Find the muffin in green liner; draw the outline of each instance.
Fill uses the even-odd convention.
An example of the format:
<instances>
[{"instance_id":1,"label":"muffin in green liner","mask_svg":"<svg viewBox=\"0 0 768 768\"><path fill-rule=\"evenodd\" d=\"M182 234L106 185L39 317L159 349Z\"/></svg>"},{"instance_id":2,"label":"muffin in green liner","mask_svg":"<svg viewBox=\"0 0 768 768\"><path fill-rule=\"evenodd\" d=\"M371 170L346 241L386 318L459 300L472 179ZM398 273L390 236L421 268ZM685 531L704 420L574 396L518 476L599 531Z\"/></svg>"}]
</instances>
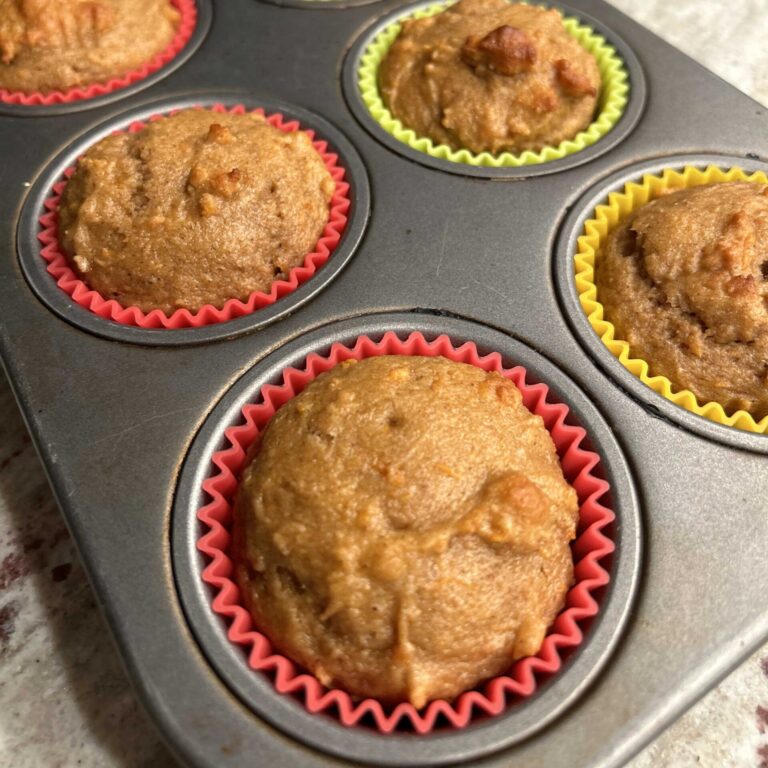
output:
<instances>
[{"instance_id":1,"label":"muffin in green liner","mask_svg":"<svg viewBox=\"0 0 768 768\"><path fill-rule=\"evenodd\" d=\"M507 151L494 154L487 152L474 153L467 149L455 149L445 144L438 144L429 137L419 135L396 118L384 103L379 87L379 68L402 29L402 21L436 16L450 6L453 2L441 2L406 13L382 29L372 40L360 57L357 78L361 98L372 116L387 133L411 148L435 158L481 167L508 168L535 165L564 158L588 147L610 132L622 116L629 97L628 74L623 62L614 48L603 37L575 18L563 17L563 27L596 61L600 73L601 85L597 98L596 115L591 124L572 138L537 151L527 150L517 154Z\"/></svg>"}]
</instances>

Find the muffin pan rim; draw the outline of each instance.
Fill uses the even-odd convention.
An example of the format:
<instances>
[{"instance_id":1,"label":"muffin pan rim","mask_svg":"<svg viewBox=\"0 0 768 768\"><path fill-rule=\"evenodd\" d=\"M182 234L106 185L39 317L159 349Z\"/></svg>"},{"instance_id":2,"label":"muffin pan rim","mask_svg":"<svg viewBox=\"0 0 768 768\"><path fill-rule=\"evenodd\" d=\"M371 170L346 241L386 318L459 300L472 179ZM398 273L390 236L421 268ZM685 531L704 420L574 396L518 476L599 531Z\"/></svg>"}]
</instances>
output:
<instances>
[{"instance_id":1,"label":"muffin pan rim","mask_svg":"<svg viewBox=\"0 0 768 768\"><path fill-rule=\"evenodd\" d=\"M635 181L646 173L659 174L668 169L679 170L686 166L704 167L714 165L723 168L738 166L748 172L761 171L768 173L768 162L746 156L711 153L692 153L654 157L634 162L598 180L571 205L569 212L558 229L554 250L553 269L559 305L571 331L588 354L622 391L643 405L649 412L701 437L732 447L768 455L768 436L719 423L681 407L653 390L630 371L617 359L595 332L581 306L574 276L574 258L577 251L577 240L583 233L585 222L592 217L596 207L605 201L609 193L622 190L625 184Z\"/></svg>"},{"instance_id":2,"label":"muffin pan rim","mask_svg":"<svg viewBox=\"0 0 768 768\"><path fill-rule=\"evenodd\" d=\"M214 17L213 0L195 0L197 11L197 18L194 29L188 41L175 57L147 76L127 86L116 89L109 93L91 98L80 99L67 103L47 105L32 105L10 104L0 101L0 116L23 117L37 117L60 116L106 106L135 95L142 91L155 85L187 63L202 45L210 31Z\"/></svg>"},{"instance_id":3,"label":"muffin pan rim","mask_svg":"<svg viewBox=\"0 0 768 768\"><path fill-rule=\"evenodd\" d=\"M181 92L141 103L92 125L69 142L36 176L23 202L16 229L17 257L26 281L43 304L62 319L85 331L113 340L151 346L173 346L211 342L227 339L265 327L297 309L318 294L344 269L362 241L370 214L371 203L370 184L366 167L359 153L344 133L324 117L302 107L266 96L262 98L252 92L207 89L199 92ZM115 130L124 128L132 122L144 120L157 113L198 106L210 106L217 103L231 105L243 103L247 108L263 107L266 112L279 112L289 119L297 119L304 128L314 129L316 138L328 141L329 149L339 154L339 165L345 169L345 181L350 184L349 198L351 205L346 226L339 242L324 265L308 280L272 304L232 320L192 328L170 329L149 329L127 325L103 318L81 306L57 285L40 253L42 247L37 237L40 231L39 218L45 210L44 203L52 192L53 186L88 148Z\"/></svg>"},{"instance_id":4,"label":"muffin pan rim","mask_svg":"<svg viewBox=\"0 0 768 768\"><path fill-rule=\"evenodd\" d=\"M203 654L226 685L259 716L301 742L338 757L383 765L437 765L480 757L508 747L539 731L572 704L603 668L624 632L639 585L642 556L642 525L639 499L627 458L617 440L586 393L570 377L533 348L485 324L416 309L408 311L362 314L350 319L333 321L299 335L252 366L220 397L193 438L179 474L171 516L171 551L174 580L185 618ZM325 350L335 341L348 342L362 335L378 337L388 330L402 335L418 330L429 338L445 333L457 346L464 341L473 341L481 352L498 351L509 365L519 363L528 369L532 379L546 382L556 398L567 404L579 424L586 428L591 449L598 451L611 486L611 507L617 514L613 540L616 544L610 582L587 637L565 661L563 669L539 687L539 691L502 714L458 730L426 736L384 735L358 728L348 728L326 717L308 712L302 703L276 691L271 680L249 667L243 653L226 637L226 622L210 608L211 592L200 576L206 558L196 549L201 527L195 516L203 495L200 485L207 474L211 455L220 448L224 428L237 421L242 406L265 384L278 380L285 367L300 365L310 352Z\"/></svg>"},{"instance_id":5,"label":"muffin pan rim","mask_svg":"<svg viewBox=\"0 0 768 768\"><path fill-rule=\"evenodd\" d=\"M330 10L341 10L368 5L382 1L380 0L260 0L263 2L285 8L315 10L329 9Z\"/></svg>"},{"instance_id":6,"label":"muffin pan rim","mask_svg":"<svg viewBox=\"0 0 768 768\"><path fill-rule=\"evenodd\" d=\"M434 5L437 0L418 0L394 8L374 18L357 34L342 63L341 82L345 103L359 124L378 142L406 159L420 164L428 168L456 175L481 179L514 180L557 173L571 169L594 160L613 149L630 135L640 120L645 108L647 88L643 66L629 44L610 27L589 14L564 3L545 0L535 0L534 4L557 9L577 19L605 38L615 49L627 72L629 88L626 106L616 125L606 134L586 148L556 160L515 167L487 167L454 162L432 156L408 146L387 132L371 114L362 99L358 85L358 71L360 60L375 37L386 27L420 9Z\"/></svg>"}]
</instances>

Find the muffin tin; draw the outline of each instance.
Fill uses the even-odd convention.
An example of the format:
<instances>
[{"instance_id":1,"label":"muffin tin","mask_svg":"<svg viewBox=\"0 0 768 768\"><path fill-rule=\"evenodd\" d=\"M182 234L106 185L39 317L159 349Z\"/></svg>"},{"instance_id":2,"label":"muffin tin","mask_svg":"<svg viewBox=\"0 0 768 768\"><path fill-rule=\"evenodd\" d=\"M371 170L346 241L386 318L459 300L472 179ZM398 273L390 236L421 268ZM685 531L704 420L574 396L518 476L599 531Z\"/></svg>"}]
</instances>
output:
<instances>
[{"instance_id":1,"label":"muffin tin","mask_svg":"<svg viewBox=\"0 0 768 768\"><path fill-rule=\"evenodd\" d=\"M620 51L630 74L631 95L623 119L613 132L566 164L551 163L498 176L427 163L380 138L356 104L348 73L357 50L386 15L405 8L389 0L365 4L317 0L228 0L215 6L199 0L200 25L187 51L137 92L126 89L103 99L52 108L1 110L0 141L5 157L0 195L0 339L3 361L51 482L139 694L170 746L184 763L196 766L448 765L460 762L493 766L619 766L768 636L768 490L767 437L714 424L674 406L630 376L590 332L569 279L575 237L592 208L612 189L650 169L710 163L766 169L766 111L599 0L580 0L559 8L595 26ZM599 597L600 612L584 629L584 641L531 698L510 702L502 715L422 736L404 731L384 735L363 724L347 729L330 716L310 713L299 699L275 691L272 680L247 669L241 649L229 643L199 573L205 564L195 545L200 526L194 516L208 460L245 400L311 353L364 334L375 337L389 331L451 337L503 355L505 364L521 363L568 405L602 459L616 521L610 583ZM90 315L56 288L39 259L37 220L53 179L93 140L140 117L179 106L214 103L255 105L296 117L328 141L346 169L353 204L344 240L317 276L272 307L228 323L176 331L131 328Z\"/></svg>"}]
</instances>

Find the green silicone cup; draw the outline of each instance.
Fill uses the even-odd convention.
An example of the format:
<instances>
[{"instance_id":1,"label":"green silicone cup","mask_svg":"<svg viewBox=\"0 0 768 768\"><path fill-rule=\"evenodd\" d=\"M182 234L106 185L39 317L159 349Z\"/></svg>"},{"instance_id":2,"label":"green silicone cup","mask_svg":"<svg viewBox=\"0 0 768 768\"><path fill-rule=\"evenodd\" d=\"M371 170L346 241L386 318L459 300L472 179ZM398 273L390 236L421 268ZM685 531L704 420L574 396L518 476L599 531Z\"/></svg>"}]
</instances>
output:
<instances>
[{"instance_id":1,"label":"green silicone cup","mask_svg":"<svg viewBox=\"0 0 768 768\"><path fill-rule=\"evenodd\" d=\"M436 15L446 9L453 2L440 2L405 15L385 28L375 37L361 56L358 71L358 86L362 100L373 117L386 132L413 149L443 160L477 166L503 168L535 165L560 159L576 153L595 143L612 130L621 117L629 98L628 75L623 62L614 48L602 36L572 17L563 17L564 28L597 60L602 80L597 117L586 130L556 146L549 146L537 152L528 150L518 155L507 152L496 155L486 152L475 154L466 149L454 150L445 145L435 143L427 137L419 136L396 119L383 103L378 87L378 68L401 30L401 20L423 18Z\"/></svg>"}]
</instances>

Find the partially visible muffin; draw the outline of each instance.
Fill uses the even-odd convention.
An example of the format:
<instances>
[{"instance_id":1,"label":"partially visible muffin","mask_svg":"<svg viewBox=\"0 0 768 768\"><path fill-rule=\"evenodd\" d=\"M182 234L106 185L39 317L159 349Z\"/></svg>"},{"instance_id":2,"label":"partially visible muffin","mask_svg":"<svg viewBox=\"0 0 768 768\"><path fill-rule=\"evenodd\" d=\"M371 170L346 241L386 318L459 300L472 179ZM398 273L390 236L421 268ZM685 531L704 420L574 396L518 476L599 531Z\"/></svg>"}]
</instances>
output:
<instances>
[{"instance_id":1,"label":"partially visible muffin","mask_svg":"<svg viewBox=\"0 0 768 768\"><path fill-rule=\"evenodd\" d=\"M691 187L663 196L638 209L610 234L596 264L597 299L604 305L604 315L616 328L616 336L629 342L631 356L647 360L652 375L666 375L677 390L690 389L701 402L718 401L728 412L743 409L759 420L768 414L768 186L756 183L734 182Z\"/></svg>"},{"instance_id":2,"label":"partially visible muffin","mask_svg":"<svg viewBox=\"0 0 768 768\"><path fill-rule=\"evenodd\" d=\"M0 0L0 88L14 91L47 92L104 82L139 68L168 46L174 38L181 15L169 0Z\"/></svg>"},{"instance_id":3,"label":"partially visible muffin","mask_svg":"<svg viewBox=\"0 0 768 768\"><path fill-rule=\"evenodd\" d=\"M439 14L427 18L406 20L379 68L379 87L385 104L396 118L417 134L457 150L464 148L476 153L519 152L557 145L588 127L594 117L601 80L597 62L564 28L560 12L533 5L510 3L505 0L462 0Z\"/></svg>"},{"instance_id":4,"label":"partially visible muffin","mask_svg":"<svg viewBox=\"0 0 768 768\"><path fill-rule=\"evenodd\" d=\"M305 132L282 132L257 114L214 113L208 110L189 110L152 122L137 133L123 133L102 139L85 153L63 192L59 213L60 240L78 275L102 296L149 311L156 308L168 313L180 308L196 310L206 303L219 307L229 298L247 299L253 291L269 292L272 282L284 277L314 249L327 222L335 182Z\"/></svg>"},{"instance_id":5,"label":"partially visible muffin","mask_svg":"<svg viewBox=\"0 0 768 768\"><path fill-rule=\"evenodd\" d=\"M452 698L481 681L508 670L514 660L538 652L548 628L562 608L574 575L569 542L574 538L578 514L577 494L564 478L554 445L540 417L528 412L515 385L500 375L438 357L385 356L343 363L321 375L279 410L267 427L252 463L244 471L236 502L234 537L236 577L256 624L282 652L313 672L325 685L341 687L353 696L370 696L386 702L411 701L417 708L434 698Z\"/></svg>"}]
</instances>

